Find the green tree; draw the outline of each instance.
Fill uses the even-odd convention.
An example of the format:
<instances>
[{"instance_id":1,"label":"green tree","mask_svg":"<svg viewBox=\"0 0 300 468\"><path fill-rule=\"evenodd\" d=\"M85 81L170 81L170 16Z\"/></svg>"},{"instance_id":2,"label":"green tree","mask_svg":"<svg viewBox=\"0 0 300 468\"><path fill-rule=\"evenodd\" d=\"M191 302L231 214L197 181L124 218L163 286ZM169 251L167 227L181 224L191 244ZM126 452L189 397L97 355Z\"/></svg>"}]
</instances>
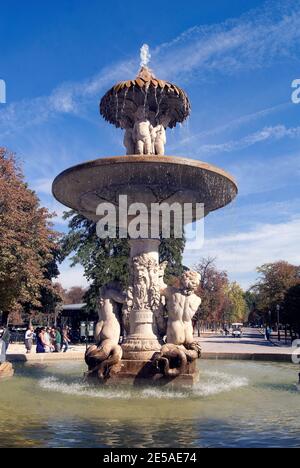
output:
<instances>
[{"instance_id":1,"label":"green tree","mask_svg":"<svg viewBox=\"0 0 300 468\"><path fill-rule=\"evenodd\" d=\"M293 329L300 337L300 283L292 287L286 292L283 304L282 313L282 317L285 323L289 324L291 329Z\"/></svg>"},{"instance_id":2,"label":"green tree","mask_svg":"<svg viewBox=\"0 0 300 468\"><path fill-rule=\"evenodd\" d=\"M226 292L229 284L227 272L218 270L215 264L215 259L209 257L207 258L203 258L193 267L201 276L200 286L198 292L202 301L199 314L202 321L207 322L211 324L223 322L228 299Z\"/></svg>"},{"instance_id":3,"label":"green tree","mask_svg":"<svg viewBox=\"0 0 300 468\"><path fill-rule=\"evenodd\" d=\"M245 298L245 294L243 290L237 282L233 282L228 285L227 290L227 295L228 299L227 304L225 311L226 322L229 323L240 322L244 323L247 319L249 314L249 310Z\"/></svg>"}]
</instances>

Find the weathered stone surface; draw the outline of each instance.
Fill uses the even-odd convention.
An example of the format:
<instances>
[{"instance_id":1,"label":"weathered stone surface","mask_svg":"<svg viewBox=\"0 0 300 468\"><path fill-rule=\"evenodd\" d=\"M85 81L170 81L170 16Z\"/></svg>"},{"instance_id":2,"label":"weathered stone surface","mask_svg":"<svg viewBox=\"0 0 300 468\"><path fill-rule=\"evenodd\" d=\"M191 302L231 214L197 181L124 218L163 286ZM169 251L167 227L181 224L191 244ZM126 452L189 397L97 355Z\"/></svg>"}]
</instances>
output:
<instances>
[{"instance_id":1,"label":"weathered stone surface","mask_svg":"<svg viewBox=\"0 0 300 468\"><path fill-rule=\"evenodd\" d=\"M100 103L100 114L109 122L117 127L121 126L120 121L125 115L128 120L130 128L133 127L135 118L134 115L138 107L147 105L150 111L156 116L158 120L164 115L169 115L169 121L167 126L171 128L175 127L177 123L183 122L190 114L191 106L187 94L179 87L171 83L156 78L151 70L147 67L143 66L135 80L123 81L115 85L105 94Z\"/></svg>"},{"instance_id":2,"label":"weathered stone surface","mask_svg":"<svg viewBox=\"0 0 300 468\"><path fill-rule=\"evenodd\" d=\"M197 369L195 361L188 364L183 373L176 377L167 377L157 369L154 362L150 360L144 360L122 359L120 366L119 363L114 373L114 367L112 367L110 377L105 381L105 385L117 384L147 385L180 386L191 386L199 380L199 372Z\"/></svg>"},{"instance_id":3,"label":"weathered stone surface","mask_svg":"<svg viewBox=\"0 0 300 468\"><path fill-rule=\"evenodd\" d=\"M7 362L3 362L5 363L0 364L0 381L7 378L12 377L14 373L14 370L11 363Z\"/></svg>"},{"instance_id":4,"label":"weathered stone surface","mask_svg":"<svg viewBox=\"0 0 300 468\"><path fill-rule=\"evenodd\" d=\"M209 164L196 160L178 157L149 155L134 155L126 157L121 156L97 159L69 168L56 177L53 184L53 193L56 199L68 207L77 211L89 219L99 221L96 211L98 204L109 201L116 205L118 218L118 207L119 195L127 195L128 205L137 201L145 204L150 213L151 203L176 202L181 204L188 203L204 203L204 215L205 215L230 203L237 196L237 186L233 177L221 169ZM195 221L197 218L196 212L192 213Z\"/></svg>"}]
</instances>

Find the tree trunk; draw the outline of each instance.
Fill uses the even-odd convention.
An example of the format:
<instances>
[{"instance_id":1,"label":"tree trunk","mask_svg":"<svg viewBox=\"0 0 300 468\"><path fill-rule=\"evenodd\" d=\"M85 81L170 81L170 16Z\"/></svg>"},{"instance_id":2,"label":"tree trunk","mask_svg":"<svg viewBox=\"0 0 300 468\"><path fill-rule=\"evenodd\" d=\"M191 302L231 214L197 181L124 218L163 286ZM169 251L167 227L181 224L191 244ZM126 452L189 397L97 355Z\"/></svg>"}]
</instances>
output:
<instances>
[{"instance_id":1,"label":"tree trunk","mask_svg":"<svg viewBox=\"0 0 300 468\"><path fill-rule=\"evenodd\" d=\"M8 323L9 312L5 312L3 311L2 313L0 322L2 326L6 327Z\"/></svg>"}]
</instances>

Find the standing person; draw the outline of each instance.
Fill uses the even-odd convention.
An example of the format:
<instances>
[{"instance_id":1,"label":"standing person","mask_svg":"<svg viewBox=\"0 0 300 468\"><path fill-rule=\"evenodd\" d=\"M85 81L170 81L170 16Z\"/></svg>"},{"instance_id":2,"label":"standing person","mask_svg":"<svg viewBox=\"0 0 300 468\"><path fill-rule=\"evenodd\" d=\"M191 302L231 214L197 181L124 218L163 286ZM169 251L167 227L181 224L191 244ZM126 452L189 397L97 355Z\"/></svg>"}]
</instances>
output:
<instances>
[{"instance_id":1,"label":"standing person","mask_svg":"<svg viewBox=\"0 0 300 468\"><path fill-rule=\"evenodd\" d=\"M34 331L33 327L30 325L29 325L25 333L25 343L26 353L29 354L31 353L32 347L33 345Z\"/></svg>"},{"instance_id":2,"label":"standing person","mask_svg":"<svg viewBox=\"0 0 300 468\"><path fill-rule=\"evenodd\" d=\"M45 329L43 328L39 329L37 329L36 332L37 340L36 353L45 353L46 342L45 339Z\"/></svg>"},{"instance_id":3,"label":"standing person","mask_svg":"<svg viewBox=\"0 0 300 468\"><path fill-rule=\"evenodd\" d=\"M270 339L271 330L269 326L267 326L265 332L266 340L269 341Z\"/></svg>"},{"instance_id":4,"label":"standing person","mask_svg":"<svg viewBox=\"0 0 300 468\"><path fill-rule=\"evenodd\" d=\"M63 352L67 352L69 346L70 340L68 334L68 327L65 327L63 330Z\"/></svg>"},{"instance_id":5,"label":"standing person","mask_svg":"<svg viewBox=\"0 0 300 468\"><path fill-rule=\"evenodd\" d=\"M47 328L45 329L44 330L44 335L43 335L45 343L45 353L50 353L51 351L51 341L50 330L51 329Z\"/></svg>"},{"instance_id":6,"label":"standing person","mask_svg":"<svg viewBox=\"0 0 300 468\"><path fill-rule=\"evenodd\" d=\"M60 329L54 328L55 334L55 340L54 344L55 348L55 352L60 352L61 350L61 343L62 339L61 334L59 330Z\"/></svg>"}]
</instances>

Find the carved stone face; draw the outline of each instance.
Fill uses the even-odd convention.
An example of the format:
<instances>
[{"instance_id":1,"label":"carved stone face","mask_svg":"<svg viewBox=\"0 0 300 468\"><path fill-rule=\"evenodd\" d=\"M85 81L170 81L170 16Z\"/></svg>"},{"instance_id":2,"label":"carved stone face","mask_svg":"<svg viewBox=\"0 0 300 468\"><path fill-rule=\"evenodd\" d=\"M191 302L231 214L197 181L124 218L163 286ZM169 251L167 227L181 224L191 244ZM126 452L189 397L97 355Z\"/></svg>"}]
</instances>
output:
<instances>
[{"instance_id":1,"label":"carved stone face","mask_svg":"<svg viewBox=\"0 0 300 468\"><path fill-rule=\"evenodd\" d=\"M201 280L200 274L194 271L187 271L182 274L181 279L181 285L183 289L193 290L193 291L197 289L200 283L200 278Z\"/></svg>"}]
</instances>

